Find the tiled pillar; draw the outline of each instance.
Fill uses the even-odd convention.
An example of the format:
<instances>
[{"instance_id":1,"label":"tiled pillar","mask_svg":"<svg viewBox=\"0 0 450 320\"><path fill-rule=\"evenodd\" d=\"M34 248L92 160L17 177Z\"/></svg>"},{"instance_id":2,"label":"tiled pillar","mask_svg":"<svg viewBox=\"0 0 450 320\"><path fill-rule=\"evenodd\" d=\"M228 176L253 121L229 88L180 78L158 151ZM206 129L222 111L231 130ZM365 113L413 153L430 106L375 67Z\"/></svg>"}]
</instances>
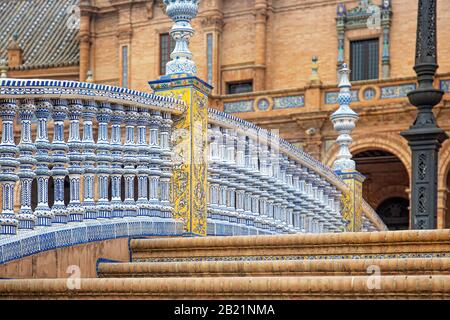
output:
<instances>
[{"instance_id":1,"label":"tiled pillar","mask_svg":"<svg viewBox=\"0 0 450 320\"><path fill-rule=\"evenodd\" d=\"M207 117L208 95L211 90L210 86L194 76L188 75L180 82L178 74L174 73L174 67L177 63L175 60L168 64L169 75L159 80L151 81L150 85L157 94L165 96L179 97L186 105L186 110L180 115L172 119L171 113L164 113L164 120L162 130L174 130L173 136L184 136L180 144L167 149L173 151L173 168L171 172L173 203L173 217L182 219L185 223L184 230L187 235L206 235L207 217L207 206L206 202L207 188L207 157L206 153L207 135ZM162 186L165 180L161 179Z\"/></svg>"}]
</instances>

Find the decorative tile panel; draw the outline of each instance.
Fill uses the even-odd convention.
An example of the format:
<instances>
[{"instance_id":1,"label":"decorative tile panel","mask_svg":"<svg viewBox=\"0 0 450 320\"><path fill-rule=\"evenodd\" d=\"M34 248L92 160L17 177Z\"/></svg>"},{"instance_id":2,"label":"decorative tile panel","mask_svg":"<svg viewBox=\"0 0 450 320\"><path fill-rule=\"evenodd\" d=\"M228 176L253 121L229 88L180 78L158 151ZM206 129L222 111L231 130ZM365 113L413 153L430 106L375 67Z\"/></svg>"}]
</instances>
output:
<instances>
[{"instance_id":1,"label":"decorative tile panel","mask_svg":"<svg viewBox=\"0 0 450 320\"><path fill-rule=\"evenodd\" d=\"M257 104L258 110L263 111L265 111L269 109L270 107L270 102L265 98L261 98L263 99L258 100Z\"/></svg>"},{"instance_id":2,"label":"decorative tile panel","mask_svg":"<svg viewBox=\"0 0 450 320\"><path fill-rule=\"evenodd\" d=\"M207 36L207 82L210 84L212 84L213 78L213 35L212 33L208 33Z\"/></svg>"},{"instance_id":3,"label":"decorative tile panel","mask_svg":"<svg viewBox=\"0 0 450 320\"><path fill-rule=\"evenodd\" d=\"M407 94L411 91L416 89L416 84L401 84L403 85L381 87L381 99L387 99L398 98L407 97Z\"/></svg>"},{"instance_id":4,"label":"decorative tile panel","mask_svg":"<svg viewBox=\"0 0 450 320\"><path fill-rule=\"evenodd\" d=\"M224 112L229 113L241 112L245 112L254 111L253 107L254 101L255 100L241 100L243 101L225 102L224 105Z\"/></svg>"},{"instance_id":5,"label":"decorative tile panel","mask_svg":"<svg viewBox=\"0 0 450 320\"><path fill-rule=\"evenodd\" d=\"M304 105L304 96L302 95L296 95L298 96L293 96L277 97L273 98L273 109L287 109L292 108L303 107Z\"/></svg>"},{"instance_id":6,"label":"decorative tile panel","mask_svg":"<svg viewBox=\"0 0 450 320\"><path fill-rule=\"evenodd\" d=\"M368 101L373 100L376 96L376 92L374 88L368 88L364 90L363 95L364 99Z\"/></svg>"},{"instance_id":7,"label":"decorative tile panel","mask_svg":"<svg viewBox=\"0 0 450 320\"><path fill-rule=\"evenodd\" d=\"M339 92L326 92L325 95L325 104L337 104L338 102L338 96ZM359 97L358 96L359 90L351 90L351 102L357 102L359 101Z\"/></svg>"},{"instance_id":8,"label":"decorative tile panel","mask_svg":"<svg viewBox=\"0 0 450 320\"><path fill-rule=\"evenodd\" d=\"M445 92L450 92L450 79L446 80L441 80L440 83L440 89L444 91Z\"/></svg>"}]
</instances>

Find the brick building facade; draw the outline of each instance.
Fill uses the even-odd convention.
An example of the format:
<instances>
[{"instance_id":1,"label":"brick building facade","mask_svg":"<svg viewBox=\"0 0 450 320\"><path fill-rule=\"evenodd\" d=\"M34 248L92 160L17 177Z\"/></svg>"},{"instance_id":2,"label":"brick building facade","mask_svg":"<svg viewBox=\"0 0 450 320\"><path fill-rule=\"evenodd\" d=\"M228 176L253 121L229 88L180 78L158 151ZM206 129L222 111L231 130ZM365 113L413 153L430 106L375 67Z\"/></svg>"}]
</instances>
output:
<instances>
[{"instance_id":1,"label":"brick building facade","mask_svg":"<svg viewBox=\"0 0 450 320\"><path fill-rule=\"evenodd\" d=\"M212 84L214 88L210 101L211 106L243 118L263 127L279 130L280 135L331 166L337 151L330 115L337 107L337 69L342 62L348 63L353 71L353 109L360 114L351 150L356 159L358 168L367 178L364 187L365 197L393 229L408 227L408 204L411 167L410 152L406 141L398 134L409 127L415 117L415 108L409 104L406 93L415 87L414 59L417 1L404 0L202 0L200 6L200 12L192 24L196 32L190 46L199 70L197 75ZM146 81L160 77L171 48L171 42L166 35L172 24L163 11L164 7L161 0L66 0L66 7L75 4L77 9L65 14L80 16L79 32L76 42L78 52L77 74L83 82L89 70L93 73L93 82L129 87L144 91L151 91ZM435 109L438 125L450 132L448 105L450 101L450 6L449 1L439 0L438 5L438 50L440 67L435 85L446 91L443 101ZM446 141L441 151L439 162L439 180L438 227L450 227L450 142ZM7 75L16 77L30 77L29 71L14 67ZM34 76L46 76L45 67L40 75L35 72Z\"/></svg>"}]
</instances>

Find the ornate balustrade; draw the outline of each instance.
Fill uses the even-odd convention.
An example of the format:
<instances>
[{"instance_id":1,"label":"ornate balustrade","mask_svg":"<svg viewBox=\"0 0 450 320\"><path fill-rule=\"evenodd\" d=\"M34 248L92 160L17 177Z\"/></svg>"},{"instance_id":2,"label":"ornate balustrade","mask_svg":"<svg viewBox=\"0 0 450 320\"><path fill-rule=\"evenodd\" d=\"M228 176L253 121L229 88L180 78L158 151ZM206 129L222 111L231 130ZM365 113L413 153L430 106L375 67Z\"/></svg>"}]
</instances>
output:
<instances>
[{"instance_id":1,"label":"ornate balustrade","mask_svg":"<svg viewBox=\"0 0 450 320\"><path fill-rule=\"evenodd\" d=\"M336 185L345 188L343 182L327 168L306 154L270 132L227 114L214 110L209 111L209 170L208 174L209 186L209 216L213 219L242 223L257 229L268 230L275 233L318 232L338 232L344 230L344 222L340 213L340 204L341 192Z\"/></svg>"},{"instance_id":2,"label":"ornate balustrade","mask_svg":"<svg viewBox=\"0 0 450 320\"><path fill-rule=\"evenodd\" d=\"M67 81L19 80L6 79L1 81L0 116L2 120L2 141L0 147L2 210L0 218L1 234L16 234L18 229L28 229L101 218L112 218L142 216L171 217L167 191L169 183L166 172L170 170L170 147L168 140L172 116L179 114L186 108L182 103L172 98L115 87ZM16 183L20 194L20 211L15 215L15 199ZM37 206L32 209L32 181L36 180L36 192ZM15 133L21 131L21 136L17 146ZM69 192L69 203L65 202L65 192ZM54 193L52 206L49 202L50 193ZM68 177L69 187L65 189L65 181ZM137 199L135 200L135 180L137 187ZM52 142L48 134L53 133Z\"/></svg>"},{"instance_id":3,"label":"ornate balustrade","mask_svg":"<svg viewBox=\"0 0 450 320\"><path fill-rule=\"evenodd\" d=\"M183 221L174 219L171 191L174 120L182 115L187 106L179 100L117 87L68 81L24 80L5 79L0 81L0 115L2 122L2 138L0 146L0 177L2 204L0 218L0 262L61 246L126 236L167 235L179 235L183 233ZM210 108L208 114L208 234L219 235L290 233L305 232L340 232L345 230L345 221L342 216L341 195L348 191L348 186L330 169L274 134L233 116ZM372 210L366 205L365 230L386 228Z\"/></svg>"}]
</instances>

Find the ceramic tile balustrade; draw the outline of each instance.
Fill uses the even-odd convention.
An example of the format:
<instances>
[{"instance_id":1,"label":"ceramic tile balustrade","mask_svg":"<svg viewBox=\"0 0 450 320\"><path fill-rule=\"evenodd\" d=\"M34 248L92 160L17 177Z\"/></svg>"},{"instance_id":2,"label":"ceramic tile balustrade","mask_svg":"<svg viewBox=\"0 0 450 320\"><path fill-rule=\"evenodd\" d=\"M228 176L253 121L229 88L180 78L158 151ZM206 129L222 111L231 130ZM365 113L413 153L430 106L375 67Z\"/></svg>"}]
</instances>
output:
<instances>
[{"instance_id":1,"label":"ceramic tile balustrade","mask_svg":"<svg viewBox=\"0 0 450 320\"><path fill-rule=\"evenodd\" d=\"M2 191L2 211L0 215L0 246L3 257L9 257L8 248L21 248L17 257L62 246L123 236L172 235L182 234L181 222L172 219L173 207L167 192L171 168L171 143L160 143L171 135L172 119L181 114L186 106L176 99L117 87L69 81L2 79L0 83L0 117L2 121L2 139L0 145L0 180ZM330 169L277 136L231 115L210 109L208 134L209 160L208 235L265 234L307 232L340 232L343 226L339 198L344 184Z\"/></svg>"}]
</instances>

